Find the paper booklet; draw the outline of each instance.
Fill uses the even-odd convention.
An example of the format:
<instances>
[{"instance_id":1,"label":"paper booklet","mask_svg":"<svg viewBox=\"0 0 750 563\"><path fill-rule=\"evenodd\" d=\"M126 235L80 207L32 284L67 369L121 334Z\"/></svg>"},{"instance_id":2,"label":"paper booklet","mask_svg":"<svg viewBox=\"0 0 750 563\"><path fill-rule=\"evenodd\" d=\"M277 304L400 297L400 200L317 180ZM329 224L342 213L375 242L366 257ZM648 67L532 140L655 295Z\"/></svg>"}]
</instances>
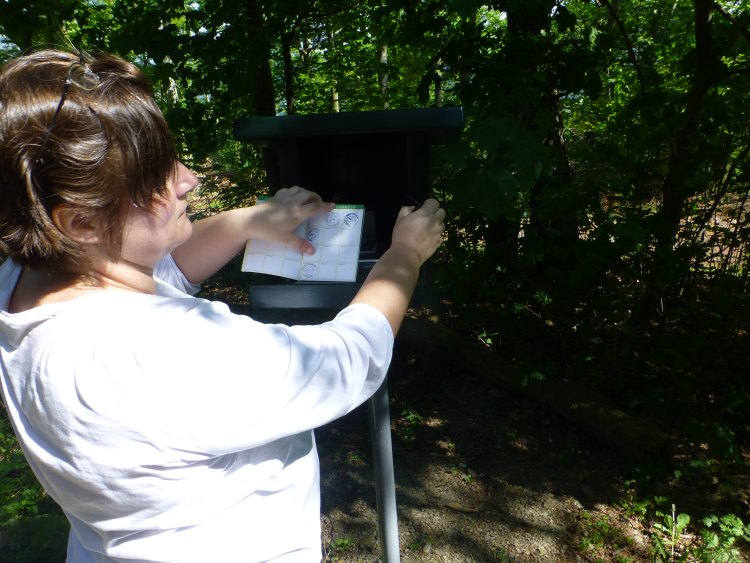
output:
<instances>
[{"instance_id":1,"label":"paper booklet","mask_svg":"<svg viewBox=\"0 0 750 563\"><path fill-rule=\"evenodd\" d=\"M315 249L315 254L303 254L300 250L285 244L252 239L247 242L241 270L247 272L254 272L275 275L301 281L328 281L351 282L356 280L364 214L364 205L336 205L335 210L312 217L298 227L295 232L311 242Z\"/></svg>"}]
</instances>

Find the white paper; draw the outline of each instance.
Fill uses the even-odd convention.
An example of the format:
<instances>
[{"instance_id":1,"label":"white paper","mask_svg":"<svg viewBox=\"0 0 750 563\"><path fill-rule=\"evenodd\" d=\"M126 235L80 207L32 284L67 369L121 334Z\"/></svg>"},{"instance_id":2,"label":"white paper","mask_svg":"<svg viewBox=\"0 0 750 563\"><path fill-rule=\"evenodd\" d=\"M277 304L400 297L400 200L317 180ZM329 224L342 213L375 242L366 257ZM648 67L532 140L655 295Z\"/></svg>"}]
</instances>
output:
<instances>
[{"instance_id":1,"label":"white paper","mask_svg":"<svg viewBox=\"0 0 750 563\"><path fill-rule=\"evenodd\" d=\"M314 216L299 226L296 233L310 241L315 249L315 254L304 254L297 249L283 244L252 239L247 242L241 270L279 276L302 281L329 281L352 282L356 280L364 214L364 205L337 205L333 211Z\"/></svg>"}]
</instances>

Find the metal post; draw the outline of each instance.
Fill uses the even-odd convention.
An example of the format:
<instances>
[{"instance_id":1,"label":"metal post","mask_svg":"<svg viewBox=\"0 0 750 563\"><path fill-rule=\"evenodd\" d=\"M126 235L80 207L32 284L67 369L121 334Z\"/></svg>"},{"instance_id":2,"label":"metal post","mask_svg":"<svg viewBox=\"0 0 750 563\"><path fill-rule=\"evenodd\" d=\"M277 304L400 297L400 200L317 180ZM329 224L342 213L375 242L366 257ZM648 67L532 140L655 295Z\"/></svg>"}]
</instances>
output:
<instances>
[{"instance_id":1,"label":"metal post","mask_svg":"<svg viewBox=\"0 0 750 563\"><path fill-rule=\"evenodd\" d=\"M387 378L378 390L368 401L369 421L373 445L376 499L378 516L379 536L383 558L383 563L400 563L400 558L395 481L391 435L389 401Z\"/></svg>"}]
</instances>

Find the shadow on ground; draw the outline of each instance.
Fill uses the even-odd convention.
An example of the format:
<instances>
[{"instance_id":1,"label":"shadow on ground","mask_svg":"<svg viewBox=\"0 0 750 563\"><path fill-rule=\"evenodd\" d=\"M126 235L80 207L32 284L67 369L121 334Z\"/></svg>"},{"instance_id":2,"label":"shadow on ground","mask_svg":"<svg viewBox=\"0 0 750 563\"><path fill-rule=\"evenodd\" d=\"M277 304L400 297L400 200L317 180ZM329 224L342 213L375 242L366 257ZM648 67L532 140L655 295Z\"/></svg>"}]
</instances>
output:
<instances>
[{"instance_id":1,"label":"shadow on ground","mask_svg":"<svg viewBox=\"0 0 750 563\"><path fill-rule=\"evenodd\" d=\"M560 417L494 381L492 374L472 372L449 348L414 337L418 329L407 339L397 339L389 380L402 561L508 561L647 560L647 539L638 525L613 506L622 495L622 486L629 464ZM327 561L377 561L380 552L366 405L353 413L316 431L321 458L324 538Z\"/></svg>"}]
</instances>

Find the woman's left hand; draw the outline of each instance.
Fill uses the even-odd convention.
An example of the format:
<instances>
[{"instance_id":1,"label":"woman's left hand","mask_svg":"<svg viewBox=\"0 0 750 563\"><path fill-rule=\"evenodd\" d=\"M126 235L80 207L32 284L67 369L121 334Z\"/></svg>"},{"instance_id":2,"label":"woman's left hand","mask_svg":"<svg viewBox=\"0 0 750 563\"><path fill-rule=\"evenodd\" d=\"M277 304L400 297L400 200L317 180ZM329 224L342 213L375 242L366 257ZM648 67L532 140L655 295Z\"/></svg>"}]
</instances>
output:
<instances>
[{"instance_id":1,"label":"woman's left hand","mask_svg":"<svg viewBox=\"0 0 750 563\"><path fill-rule=\"evenodd\" d=\"M252 213L248 214L246 222L247 232L251 238L284 243L299 249L303 253L313 254L314 250L311 242L293 232L301 223L318 213L331 211L336 205L332 203L323 202L320 196L316 193L297 186L289 188L282 188L271 198L254 207Z\"/></svg>"}]
</instances>

